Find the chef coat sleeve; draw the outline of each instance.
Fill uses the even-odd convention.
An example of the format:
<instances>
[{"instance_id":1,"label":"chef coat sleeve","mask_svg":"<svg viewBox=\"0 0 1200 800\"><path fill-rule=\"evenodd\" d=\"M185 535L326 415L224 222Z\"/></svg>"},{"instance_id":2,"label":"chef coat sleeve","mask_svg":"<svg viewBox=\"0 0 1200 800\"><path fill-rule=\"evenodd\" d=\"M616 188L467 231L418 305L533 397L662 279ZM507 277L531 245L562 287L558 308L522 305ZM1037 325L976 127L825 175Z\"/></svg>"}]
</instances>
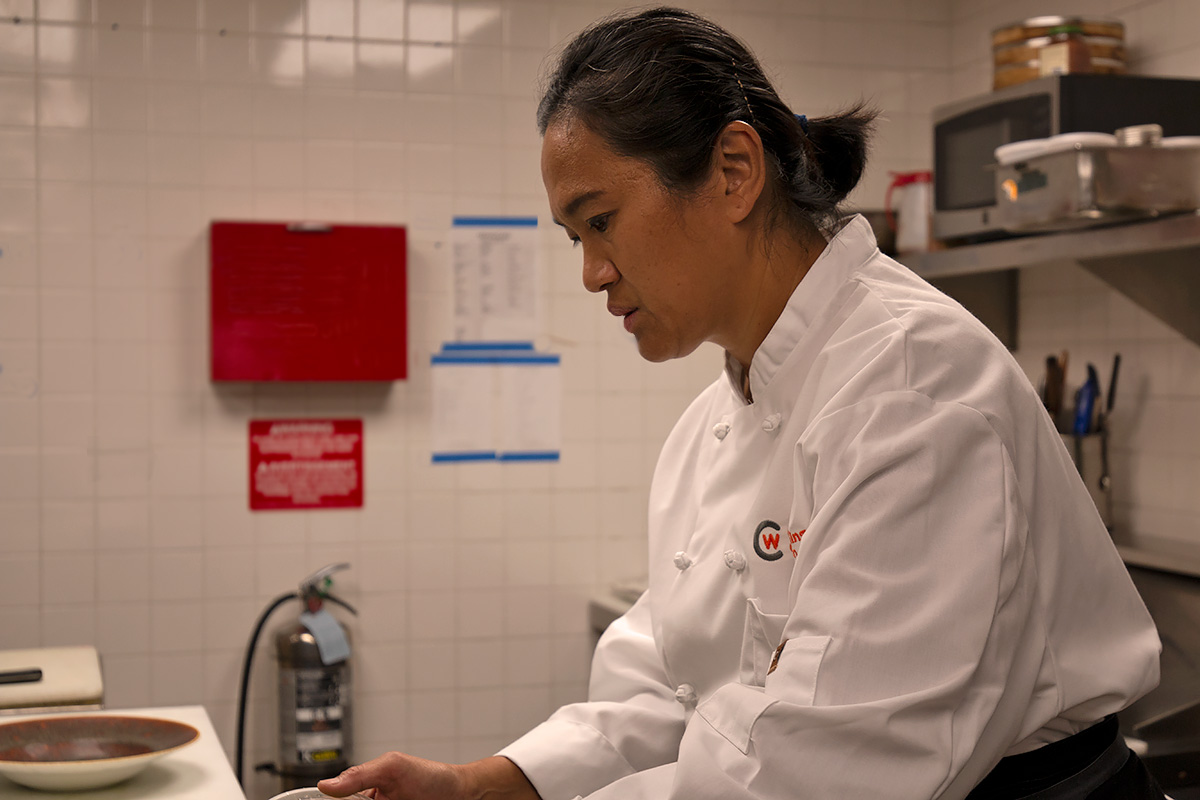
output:
<instances>
[{"instance_id":1,"label":"chef coat sleeve","mask_svg":"<svg viewBox=\"0 0 1200 800\"><path fill-rule=\"evenodd\" d=\"M1026 532L1013 467L999 437L981 412L954 403L937 403L918 393L903 391L880 395L819 418L805 433L796 449L797 489L810 497L813 511L793 564L794 597L784 629L785 642L762 686L728 683L702 698L682 739L671 797L679 800L807 798L963 798L1022 734L1018 729L1035 687L1039 667L1048 656L1034 606L1033 568L1026 563Z\"/></svg>"},{"instance_id":2,"label":"chef coat sleeve","mask_svg":"<svg viewBox=\"0 0 1200 800\"><path fill-rule=\"evenodd\" d=\"M592 663L588 702L563 706L546 721L498 753L512 760L526 775L544 800L565 800L590 793L622 777L675 761L684 725L684 712L666 678L652 632L649 595L647 591L626 614L611 624L600 639Z\"/></svg>"}]
</instances>

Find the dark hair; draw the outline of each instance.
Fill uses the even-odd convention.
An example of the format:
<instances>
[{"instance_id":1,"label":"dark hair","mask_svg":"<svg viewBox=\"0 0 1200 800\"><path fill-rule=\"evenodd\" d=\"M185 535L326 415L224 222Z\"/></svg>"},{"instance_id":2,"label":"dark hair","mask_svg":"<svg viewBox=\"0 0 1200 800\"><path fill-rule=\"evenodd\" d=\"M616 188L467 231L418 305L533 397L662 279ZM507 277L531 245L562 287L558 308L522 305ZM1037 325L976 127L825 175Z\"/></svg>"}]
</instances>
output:
<instances>
[{"instance_id":1,"label":"dark hair","mask_svg":"<svg viewBox=\"0 0 1200 800\"><path fill-rule=\"evenodd\" d=\"M800 119L783 103L755 57L743 43L716 24L694 13L672 7L658 7L636 13L617 14L595 23L566 45L549 79L538 109L537 123L541 135L559 114L574 114L619 154L647 161L667 189L684 195L693 191L710 175L718 136L730 122L742 120L752 125L762 140L768 163L775 174L771 225L780 212L791 222L801 221L827 230L839 219L838 206L859 181L865 168L867 143L876 113L860 102L842 113L811 120Z\"/></svg>"}]
</instances>

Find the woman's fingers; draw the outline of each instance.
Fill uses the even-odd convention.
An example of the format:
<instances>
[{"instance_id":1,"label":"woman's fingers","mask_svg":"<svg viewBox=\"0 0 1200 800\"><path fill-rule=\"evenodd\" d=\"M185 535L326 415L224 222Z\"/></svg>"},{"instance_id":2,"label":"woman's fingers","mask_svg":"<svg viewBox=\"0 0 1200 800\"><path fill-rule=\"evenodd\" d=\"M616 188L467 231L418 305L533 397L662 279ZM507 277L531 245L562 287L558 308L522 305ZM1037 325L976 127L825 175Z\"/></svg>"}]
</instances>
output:
<instances>
[{"instance_id":1,"label":"woman's fingers","mask_svg":"<svg viewBox=\"0 0 1200 800\"><path fill-rule=\"evenodd\" d=\"M418 758L397 752L390 752L378 758L349 768L337 777L319 782L317 787L324 793L338 798L373 789L375 800L397 800L410 797L422 800L463 800L463 783L456 770L462 768Z\"/></svg>"},{"instance_id":2,"label":"woman's fingers","mask_svg":"<svg viewBox=\"0 0 1200 800\"><path fill-rule=\"evenodd\" d=\"M333 797L346 797L354 793L373 789L381 784L378 763L383 759L376 760L352 766L334 778L321 780L316 787L322 792Z\"/></svg>"}]
</instances>

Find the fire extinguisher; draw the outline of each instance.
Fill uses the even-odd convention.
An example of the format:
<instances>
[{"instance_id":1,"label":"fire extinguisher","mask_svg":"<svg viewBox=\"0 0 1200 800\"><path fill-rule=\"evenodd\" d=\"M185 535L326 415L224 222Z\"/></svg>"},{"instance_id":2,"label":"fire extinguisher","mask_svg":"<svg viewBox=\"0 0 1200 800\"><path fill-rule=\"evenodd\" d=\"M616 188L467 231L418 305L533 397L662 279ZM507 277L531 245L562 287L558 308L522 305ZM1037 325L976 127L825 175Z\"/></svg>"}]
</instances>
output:
<instances>
[{"instance_id":1,"label":"fire extinguisher","mask_svg":"<svg viewBox=\"0 0 1200 800\"><path fill-rule=\"evenodd\" d=\"M273 611L290 600L301 600L302 614L279 627L275 633L279 694L279 764L258 764L255 770L272 772L280 777L282 791L312 786L322 779L335 776L350 766L352 746L351 653L348 632L324 607L327 600L358 614L353 607L329 593L333 573L350 568L348 562L325 566L302 581L298 592L289 592L275 599L261 614L250 640L244 662L239 698L236 755L236 775L244 787L244 738L246 699L253 654L262 630Z\"/></svg>"}]
</instances>

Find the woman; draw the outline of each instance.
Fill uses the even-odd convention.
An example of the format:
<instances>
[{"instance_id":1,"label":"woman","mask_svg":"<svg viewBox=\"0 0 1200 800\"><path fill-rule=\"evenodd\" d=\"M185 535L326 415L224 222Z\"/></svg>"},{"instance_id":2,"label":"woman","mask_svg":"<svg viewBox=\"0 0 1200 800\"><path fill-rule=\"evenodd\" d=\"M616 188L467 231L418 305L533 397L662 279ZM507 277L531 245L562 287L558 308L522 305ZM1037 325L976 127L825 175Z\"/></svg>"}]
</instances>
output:
<instances>
[{"instance_id":1,"label":"woman","mask_svg":"<svg viewBox=\"0 0 1200 800\"><path fill-rule=\"evenodd\" d=\"M642 798L1149 798L1163 795L1117 734L1114 714L1156 685L1159 645L1154 627L1034 390L1004 348L969 313L878 251L866 221L841 217L837 207L862 174L871 114L861 108L814 121L792 115L745 47L716 25L687 12L663 8L601 21L566 47L539 109L543 176L555 220L582 248L584 286L600 293L651 362L682 357L707 340L726 349L725 372L688 408L665 444L650 492L650 590L604 636L596 653L588 702L565 707L496 757L456 767L390 754L320 786L332 795L375 786L381 798L539 797Z\"/></svg>"}]
</instances>

